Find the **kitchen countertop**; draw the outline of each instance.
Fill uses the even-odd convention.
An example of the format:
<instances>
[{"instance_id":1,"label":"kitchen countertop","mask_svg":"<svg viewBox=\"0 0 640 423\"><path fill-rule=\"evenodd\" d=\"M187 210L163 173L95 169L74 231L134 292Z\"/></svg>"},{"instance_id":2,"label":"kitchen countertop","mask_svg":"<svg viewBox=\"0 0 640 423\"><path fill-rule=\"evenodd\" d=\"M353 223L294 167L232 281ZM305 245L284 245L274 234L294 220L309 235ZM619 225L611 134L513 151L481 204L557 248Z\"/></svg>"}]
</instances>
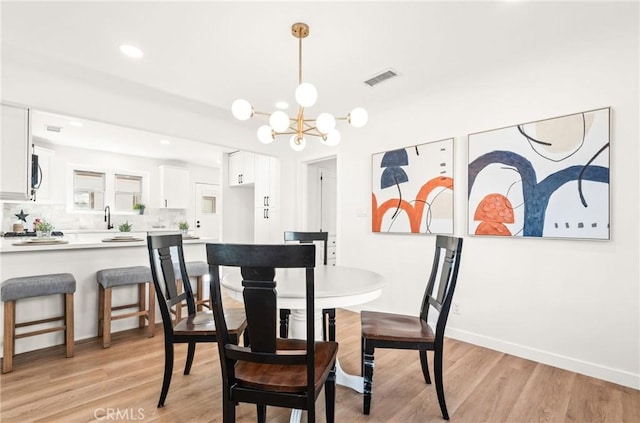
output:
<instances>
[{"instance_id":1,"label":"kitchen countertop","mask_svg":"<svg viewBox=\"0 0 640 423\"><path fill-rule=\"evenodd\" d=\"M142 246L146 247L146 232L132 232L131 235L141 240L133 241L129 240L117 241L113 240L114 236L120 234L117 232L97 233L96 232L80 234L67 233L62 237L54 237L64 242L53 244L46 243L40 244L35 242L25 245L24 242L33 237L16 237L2 238L0 245L0 254L11 253L28 252L54 250L67 250L88 249L138 247ZM185 238L182 244L198 244L219 241L214 238ZM109 238L108 242L102 241Z\"/></svg>"}]
</instances>

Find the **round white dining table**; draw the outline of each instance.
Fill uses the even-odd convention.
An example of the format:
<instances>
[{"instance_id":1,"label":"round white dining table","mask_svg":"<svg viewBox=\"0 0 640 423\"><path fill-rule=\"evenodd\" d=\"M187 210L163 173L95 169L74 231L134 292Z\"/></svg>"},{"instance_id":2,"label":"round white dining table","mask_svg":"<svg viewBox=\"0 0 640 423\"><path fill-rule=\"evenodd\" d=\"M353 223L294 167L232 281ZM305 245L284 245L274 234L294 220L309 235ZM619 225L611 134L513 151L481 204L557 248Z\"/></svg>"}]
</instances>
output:
<instances>
[{"instance_id":1,"label":"round white dining table","mask_svg":"<svg viewBox=\"0 0 640 423\"><path fill-rule=\"evenodd\" d=\"M372 271L357 268L341 266L317 266L314 273L315 308L314 313L316 339L322 339L322 309L346 307L365 303L373 300L381 295L384 281L381 275ZM291 310L289 326L289 338L306 339L305 269L295 269L276 269L275 277L278 303L279 308L287 308ZM221 285L231 297L239 301L243 301L242 292L242 280L239 269L226 269L227 273L222 276ZM336 383L349 387L362 394L364 386L362 377L348 374L343 371L336 361Z\"/></svg>"}]
</instances>

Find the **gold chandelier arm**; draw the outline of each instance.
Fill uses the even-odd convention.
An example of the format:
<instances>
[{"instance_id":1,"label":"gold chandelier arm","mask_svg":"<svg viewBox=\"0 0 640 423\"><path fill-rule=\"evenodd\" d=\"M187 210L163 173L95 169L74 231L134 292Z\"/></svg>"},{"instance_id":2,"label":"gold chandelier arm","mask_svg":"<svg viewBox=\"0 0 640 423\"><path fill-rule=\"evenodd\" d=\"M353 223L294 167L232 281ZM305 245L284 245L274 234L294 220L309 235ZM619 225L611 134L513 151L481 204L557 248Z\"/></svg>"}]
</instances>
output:
<instances>
[{"instance_id":1,"label":"gold chandelier arm","mask_svg":"<svg viewBox=\"0 0 640 423\"><path fill-rule=\"evenodd\" d=\"M256 115L270 116L270 113L263 112L259 111L255 111L254 109L253 114Z\"/></svg>"}]
</instances>

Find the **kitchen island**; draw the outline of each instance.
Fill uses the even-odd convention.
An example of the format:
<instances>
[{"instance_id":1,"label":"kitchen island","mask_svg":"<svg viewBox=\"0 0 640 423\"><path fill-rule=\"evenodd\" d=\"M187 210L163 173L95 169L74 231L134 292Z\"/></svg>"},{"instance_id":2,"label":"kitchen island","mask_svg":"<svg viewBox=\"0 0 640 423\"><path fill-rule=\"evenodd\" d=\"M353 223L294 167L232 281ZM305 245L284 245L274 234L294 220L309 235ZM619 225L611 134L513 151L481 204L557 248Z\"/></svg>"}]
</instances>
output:
<instances>
[{"instance_id":1,"label":"kitchen island","mask_svg":"<svg viewBox=\"0 0 640 423\"><path fill-rule=\"evenodd\" d=\"M150 266L146 241L146 232L132 232L130 235L140 240L115 240L116 231L110 233L87 233L67 234L56 244L30 242L24 237L2 238L0 245L0 279L3 281L10 278L43 274L72 273L76 280L76 290L74 298L74 307L75 341L97 336L98 308L98 286L95 273L101 269L134 266ZM62 297L47 296L18 300L16 307L16 322L46 318L62 314L63 308ZM57 332L17 340L15 354L30 351L63 343L63 332ZM186 261L206 261L205 243L218 241L210 238L185 238L183 244ZM129 304L137 295L137 286L126 286L113 290L113 304ZM133 318L117 320L112 323L112 333L138 327L138 320ZM0 316L0 327L4 327L4 312ZM160 310L156 310L157 322L161 321ZM205 298L208 294L208 286L205 286Z\"/></svg>"}]
</instances>

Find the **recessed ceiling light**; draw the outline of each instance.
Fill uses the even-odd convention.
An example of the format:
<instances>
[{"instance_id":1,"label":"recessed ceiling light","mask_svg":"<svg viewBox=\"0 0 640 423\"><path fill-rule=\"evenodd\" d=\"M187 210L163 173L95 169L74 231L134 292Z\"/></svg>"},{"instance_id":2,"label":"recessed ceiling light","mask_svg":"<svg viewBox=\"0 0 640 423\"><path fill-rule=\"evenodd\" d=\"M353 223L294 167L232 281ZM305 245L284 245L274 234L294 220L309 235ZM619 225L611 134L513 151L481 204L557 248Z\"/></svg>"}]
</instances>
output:
<instances>
[{"instance_id":1,"label":"recessed ceiling light","mask_svg":"<svg viewBox=\"0 0 640 423\"><path fill-rule=\"evenodd\" d=\"M283 110L288 109L289 105L286 101L279 101L275 103L275 107L278 109Z\"/></svg>"},{"instance_id":2,"label":"recessed ceiling light","mask_svg":"<svg viewBox=\"0 0 640 423\"><path fill-rule=\"evenodd\" d=\"M126 44L120 46L120 51L127 56L133 58L141 58L145 55L144 54L141 49L132 45L126 45Z\"/></svg>"},{"instance_id":3,"label":"recessed ceiling light","mask_svg":"<svg viewBox=\"0 0 640 423\"><path fill-rule=\"evenodd\" d=\"M77 127L81 127L84 125L81 122L77 121L69 121L69 124L72 126Z\"/></svg>"},{"instance_id":4,"label":"recessed ceiling light","mask_svg":"<svg viewBox=\"0 0 640 423\"><path fill-rule=\"evenodd\" d=\"M165 139L161 139L160 142L160 143L164 145L168 145L170 144L170 140Z\"/></svg>"}]
</instances>

